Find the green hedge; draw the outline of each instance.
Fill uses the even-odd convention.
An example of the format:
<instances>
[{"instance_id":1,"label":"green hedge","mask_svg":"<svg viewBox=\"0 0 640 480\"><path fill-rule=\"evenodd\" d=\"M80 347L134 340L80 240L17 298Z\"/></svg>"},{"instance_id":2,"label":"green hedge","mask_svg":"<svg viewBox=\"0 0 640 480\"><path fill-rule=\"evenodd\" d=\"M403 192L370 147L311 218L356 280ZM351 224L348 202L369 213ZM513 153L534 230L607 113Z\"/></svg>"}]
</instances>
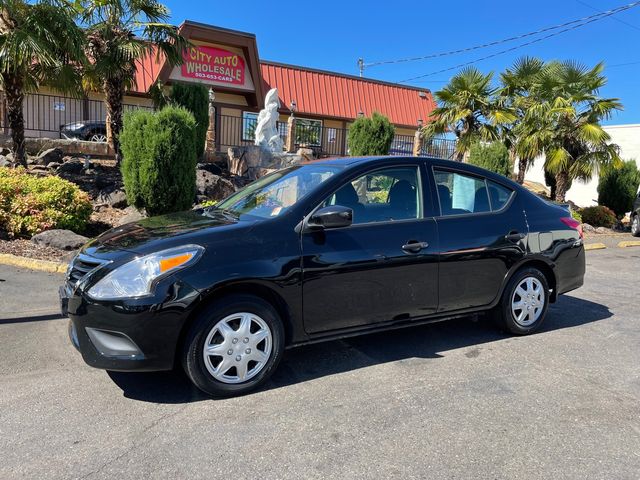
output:
<instances>
[{"instance_id":1,"label":"green hedge","mask_svg":"<svg viewBox=\"0 0 640 480\"><path fill-rule=\"evenodd\" d=\"M508 177L512 175L512 166L509 157L508 149L500 142L493 142L486 145L478 143L471 145L469 157L469 163L502 175Z\"/></svg>"},{"instance_id":2,"label":"green hedge","mask_svg":"<svg viewBox=\"0 0 640 480\"><path fill-rule=\"evenodd\" d=\"M27 174L23 168L13 169L0 167L0 229L6 231L11 237L20 236L32 236L45 230L57 228L68 229L78 232L82 232L86 226L92 212L92 205L87 194L80 190L78 186L68 181L55 176L39 177Z\"/></svg>"},{"instance_id":3,"label":"green hedge","mask_svg":"<svg viewBox=\"0 0 640 480\"><path fill-rule=\"evenodd\" d=\"M374 112L371 118L362 117L355 120L349 129L348 135L349 155L354 156L383 155L388 155L395 133L395 129L387 117L376 112Z\"/></svg>"},{"instance_id":4,"label":"green hedge","mask_svg":"<svg viewBox=\"0 0 640 480\"><path fill-rule=\"evenodd\" d=\"M204 85L198 84L191 84L177 83L172 86L170 102L176 106L182 106L192 113L196 122L196 152L197 158L201 158L204 152L206 141L206 134L209 127L209 111L208 90Z\"/></svg>"},{"instance_id":5,"label":"green hedge","mask_svg":"<svg viewBox=\"0 0 640 480\"><path fill-rule=\"evenodd\" d=\"M622 218L626 213L632 210L633 203L640 184L640 173L634 160L624 162L622 168L606 170L600 177L598 185L598 203L608 207L615 213L618 218Z\"/></svg>"},{"instance_id":6,"label":"green hedge","mask_svg":"<svg viewBox=\"0 0 640 480\"><path fill-rule=\"evenodd\" d=\"M195 197L196 165L196 123L192 114L184 108L169 106L156 113L140 111L132 112L125 116L123 130L120 136L123 158L121 169L128 202L139 208L145 208L149 215L157 215L189 209Z\"/></svg>"},{"instance_id":7,"label":"green hedge","mask_svg":"<svg viewBox=\"0 0 640 480\"><path fill-rule=\"evenodd\" d=\"M612 228L617 222L615 214L612 210L605 206L593 206L584 208L579 212L582 218L582 222L590 225L594 227L603 227Z\"/></svg>"}]
</instances>

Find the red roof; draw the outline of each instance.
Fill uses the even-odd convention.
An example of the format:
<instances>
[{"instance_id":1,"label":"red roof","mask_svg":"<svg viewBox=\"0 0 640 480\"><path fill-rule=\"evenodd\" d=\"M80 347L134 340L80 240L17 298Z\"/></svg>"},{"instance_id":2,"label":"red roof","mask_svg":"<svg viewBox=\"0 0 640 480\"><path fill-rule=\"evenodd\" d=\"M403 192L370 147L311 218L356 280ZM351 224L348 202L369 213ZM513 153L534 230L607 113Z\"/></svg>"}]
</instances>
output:
<instances>
[{"instance_id":1,"label":"red roof","mask_svg":"<svg viewBox=\"0 0 640 480\"><path fill-rule=\"evenodd\" d=\"M291 101L295 100L298 113L327 118L336 118L348 120L355 119L360 111L369 116L376 111L388 117L393 124L416 127L419 118L426 122L435 106L431 92L427 90L336 73L283 64L261 61L261 70L266 90L277 87L282 109L288 109ZM158 77L164 61L162 55L157 60L155 52L139 61L133 93L146 94L149 88Z\"/></svg>"},{"instance_id":2,"label":"red roof","mask_svg":"<svg viewBox=\"0 0 640 480\"><path fill-rule=\"evenodd\" d=\"M426 122L435 106L431 92L427 90L330 72L276 63L261 61L261 69L266 89L277 88L282 107L288 108L292 100L296 101L297 113L347 119L355 119L360 111L369 116L376 111L388 117L393 124L416 127L419 118Z\"/></svg>"}]
</instances>

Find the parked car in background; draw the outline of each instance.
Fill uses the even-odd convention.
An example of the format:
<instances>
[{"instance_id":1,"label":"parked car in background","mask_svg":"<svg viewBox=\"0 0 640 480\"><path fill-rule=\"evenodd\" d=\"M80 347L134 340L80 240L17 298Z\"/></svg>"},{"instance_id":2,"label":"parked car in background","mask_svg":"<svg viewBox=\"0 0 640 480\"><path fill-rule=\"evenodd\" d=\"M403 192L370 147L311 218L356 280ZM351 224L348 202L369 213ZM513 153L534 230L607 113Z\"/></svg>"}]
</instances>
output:
<instances>
[{"instance_id":1,"label":"parked car in background","mask_svg":"<svg viewBox=\"0 0 640 480\"><path fill-rule=\"evenodd\" d=\"M81 121L79 122L69 123L61 126L60 131L60 137L64 139L76 139L97 142L106 142L107 140L106 121Z\"/></svg>"},{"instance_id":2,"label":"parked car in background","mask_svg":"<svg viewBox=\"0 0 640 480\"><path fill-rule=\"evenodd\" d=\"M70 265L60 293L63 312L70 317L70 338L88 365L109 370L167 370L180 363L193 383L212 396L221 397L248 393L268 380L288 347L482 312L490 313L505 329L520 336L539 330L549 306L561 294L582 286L585 272L585 257L581 227L565 209L546 202L505 177L468 164L425 158L378 157L338 159L301 164L280 170L257 180L213 207L141 220L108 231L82 248Z\"/></svg>"},{"instance_id":3,"label":"parked car in background","mask_svg":"<svg viewBox=\"0 0 640 480\"><path fill-rule=\"evenodd\" d=\"M639 188L636 197L634 201L631 213L631 232L633 236L640 237L640 186Z\"/></svg>"}]
</instances>

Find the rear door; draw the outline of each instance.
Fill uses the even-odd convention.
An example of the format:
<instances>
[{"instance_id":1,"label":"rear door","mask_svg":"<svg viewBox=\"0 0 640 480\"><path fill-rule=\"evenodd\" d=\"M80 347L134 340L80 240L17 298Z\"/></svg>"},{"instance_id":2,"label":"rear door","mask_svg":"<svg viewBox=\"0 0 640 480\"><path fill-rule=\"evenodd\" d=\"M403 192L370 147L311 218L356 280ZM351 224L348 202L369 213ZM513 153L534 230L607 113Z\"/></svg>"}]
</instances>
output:
<instances>
[{"instance_id":1,"label":"rear door","mask_svg":"<svg viewBox=\"0 0 640 480\"><path fill-rule=\"evenodd\" d=\"M384 322L405 320L434 313L437 309L438 295L438 237L431 204L424 202L422 179L427 171L418 162L411 163L374 170L347 181L325 200L322 205L341 205L354 209L354 223L348 227L302 233L301 240L303 256L303 304L305 328L308 333L317 333Z\"/></svg>"},{"instance_id":2,"label":"rear door","mask_svg":"<svg viewBox=\"0 0 640 480\"><path fill-rule=\"evenodd\" d=\"M528 229L524 214L515 197L516 193L507 186L467 171L434 166L433 175L441 214L436 219L438 227L441 251L439 277L440 281L439 312L445 312L489 305L496 297L510 268L525 255L525 241Z\"/></svg>"}]
</instances>

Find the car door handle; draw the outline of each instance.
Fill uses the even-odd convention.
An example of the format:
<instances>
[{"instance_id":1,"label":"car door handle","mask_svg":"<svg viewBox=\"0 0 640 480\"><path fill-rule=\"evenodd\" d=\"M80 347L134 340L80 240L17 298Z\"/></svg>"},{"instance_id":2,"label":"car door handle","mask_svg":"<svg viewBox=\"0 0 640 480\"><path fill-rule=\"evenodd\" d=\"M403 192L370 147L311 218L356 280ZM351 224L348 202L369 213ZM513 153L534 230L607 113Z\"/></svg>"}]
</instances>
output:
<instances>
[{"instance_id":1,"label":"car door handle","mask_svg":"<svg viewBox=\"0 0 640 480\"><path fill-rule=\"evenodd\" d=\"M405 252L412 253L417 253L423 249L427 248L429 246L428 242L408 241L407 243L402 246L402 248Z\"/></svg>"},{"instance_id":2,"label":"car door handle","mask_svg":"<svg viewBox=\"0 0 640 480\"><path fill-rule=\"evenodd\" d=\"M525 238L526 235L522 233L515 232L511 232L505 236L505 239L509 241L514 243L518 243L520 241Z\"/></svg>"}]
</instances>

